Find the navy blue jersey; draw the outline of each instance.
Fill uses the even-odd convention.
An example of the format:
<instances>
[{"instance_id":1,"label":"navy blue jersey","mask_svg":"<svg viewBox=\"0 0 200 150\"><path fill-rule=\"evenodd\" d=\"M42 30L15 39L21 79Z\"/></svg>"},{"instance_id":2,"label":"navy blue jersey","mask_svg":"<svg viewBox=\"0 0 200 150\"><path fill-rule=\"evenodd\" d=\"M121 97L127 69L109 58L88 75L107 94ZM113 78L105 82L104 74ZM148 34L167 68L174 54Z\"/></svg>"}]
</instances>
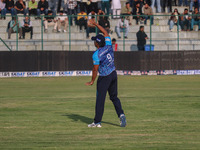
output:
<instances>
[{"instance_id":1,"label":"navy blue jersey","mask_svg":"<svg viewBox=\"0 0 200 150\"><path fill-rule=\"evenodd\" d=\"M110 37L105 37L106 46L105 44L105 46L100 48L95 51L92 57L93 59L93 64L95 65L99 65L99 70L98 68L99 76L106 76L110 74L115 70L114 59L114 54L112 46L111 39Z\"/></svg>"}]
</instances>

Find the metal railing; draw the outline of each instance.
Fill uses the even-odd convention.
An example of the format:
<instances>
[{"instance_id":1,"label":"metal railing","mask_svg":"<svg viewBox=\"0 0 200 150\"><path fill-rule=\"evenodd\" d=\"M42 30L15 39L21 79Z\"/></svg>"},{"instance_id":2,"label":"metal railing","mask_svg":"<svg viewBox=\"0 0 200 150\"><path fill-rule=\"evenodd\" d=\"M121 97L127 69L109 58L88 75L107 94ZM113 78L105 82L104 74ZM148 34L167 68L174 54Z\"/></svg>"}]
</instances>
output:
<instances>
[{"instance_id":1,"label":"metal railing","mask_svg":"<svg viewBox=\"0 0 200 150\"><path fill-rule=\"evenodd\" d=\"M6 46L9 51L13 51L12 50L5 42L1 37L0 40L5 46Z\"/></svg>"},{"instance_id":2,"label":"metal railing","mask_svg":"<svg viewBox=\"0 0 200 150\"><path fill-rule=\"evenodd\" d=\"M186 31L181 31L185 29L182 19L177 21L175 29L169 30L169 19L172 15L159 15L149 16L149 20L154 20L154 23L150 23L152 22L148 20L146 26L144 23L144 19L146 15L140 15L139 17L138 24L135 23L135 19L132 20L132 25L129 25L129 29L128 38L125 38L125 30L123 30L122 37L123 38L119 39L115 31L115 27L119 19L113 19L112 20L113 16L108 16L111 28L110 28L114 33L110 34L111 38L116 38L117 42L119 46L118 50L123 51L137 51L137 41L136 34L142 24L145 28L144 32L145 31L149 38L147 41L147 46L148 44L150 50L159 50L168 51L173 50L177 51L182 50L196 50L200 49L200 44L199 40L200 38L199 27L193 27L193 30L191 30L192 24L195 22L190 19L189 24L190 24ZM95 50L95 48L91 42L90 38L86 39L86 30L85 33L79 31L76 18L77 18L77 15L68 16L68 31L61 33L51 33L53 32L44 33L44 21L46 16L41 16L39 20L31 16L31 20L33 23L33 39L29 39L27 38L23 39L19 39L19 28L17 28L16 34L15 38L7 39L8 37L6 31L7 25L10 20L1 20L2 25L0 26L2 33L1 40L6 46L9 50L16 50L14 51L23 50L84 50ZM21 16L17 15L16 18L18 23L22 22L25 16ZM124 21L130 15L122 15L116 17L122 17ZM98 33L96 28L95 33L91 33L91 37ZM95 18L96 22L98 17L96 14ZM183 26L182 30L181 30L179 25ZM72 21L73 22L73 26L69 23ZM138 16L130 16L135 18ZM8 16L7 18L12 18ZM2 31L5 30L5 32ZM25 34L28 35L28 33Z\"/></svg>"}]
</instances>

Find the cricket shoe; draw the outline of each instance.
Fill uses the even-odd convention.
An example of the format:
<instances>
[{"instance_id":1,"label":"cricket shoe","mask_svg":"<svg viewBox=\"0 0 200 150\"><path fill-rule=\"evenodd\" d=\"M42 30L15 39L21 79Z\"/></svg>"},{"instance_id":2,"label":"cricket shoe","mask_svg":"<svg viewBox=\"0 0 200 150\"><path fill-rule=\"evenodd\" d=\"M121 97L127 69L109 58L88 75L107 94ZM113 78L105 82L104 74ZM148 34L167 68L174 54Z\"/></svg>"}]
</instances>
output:
<instances>
[{"instance_id":1,"label":"cricket shoe","mask_svg":"<svg viewBox=\"0 0 200 150\"><path fill-rule=\"evenodd\" d=\"M88 125L88 127L96 127L101 128L101 126L102 128L101 123L96 123L92 122L94 123Z\"/></svg>"},{"instance_id":2,"label":"cricket shoe","mask_svg":"<svg viewBox=\"0 0 200 150\"><path fill-rule=\"evenodd\" d=\"M126 118L124 114L121 114L120 117L120 125L121 127L125 127L126 125Z\"/></svg>"}]
</instances>

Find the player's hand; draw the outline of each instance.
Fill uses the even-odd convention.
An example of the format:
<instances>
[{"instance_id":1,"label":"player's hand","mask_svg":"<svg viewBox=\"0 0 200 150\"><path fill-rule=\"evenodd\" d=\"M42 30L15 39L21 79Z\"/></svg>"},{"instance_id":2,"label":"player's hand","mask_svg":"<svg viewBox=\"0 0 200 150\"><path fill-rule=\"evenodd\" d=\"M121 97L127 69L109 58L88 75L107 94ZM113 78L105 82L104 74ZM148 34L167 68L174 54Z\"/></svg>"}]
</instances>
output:
<instances>
[{"instance_id":1,"label":"player's hand","mask_svg":"<svg viewBox=\"0 0 200 150\"><path fill-rule=\"evenodd\" d=\"M94 84L94 82L93 81L85 83L85 85L90 86Z\"/></svg>"}]
</instances>

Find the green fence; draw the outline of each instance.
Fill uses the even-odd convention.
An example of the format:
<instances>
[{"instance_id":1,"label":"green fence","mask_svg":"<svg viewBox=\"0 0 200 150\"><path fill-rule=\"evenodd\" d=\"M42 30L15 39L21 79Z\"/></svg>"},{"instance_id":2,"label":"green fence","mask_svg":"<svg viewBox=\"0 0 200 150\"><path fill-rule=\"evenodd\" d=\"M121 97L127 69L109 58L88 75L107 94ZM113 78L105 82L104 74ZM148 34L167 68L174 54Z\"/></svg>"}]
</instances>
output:
<instances>
[{"instance_id":1,"label":"green fence","mask_svg":"<svg viewBox=\"0 0 200 150\"><path fill-rule=\"evenodd\" d=\"M180 19L175 26L170 30L168 25L170 24L169 19L172 15L158 15L150 16L149 15L150 19L148 19L146 24L144 24L144 15L141 15L137 25L135 19L132 19L131 24L133 24L129 26L128 38L125 38L125 30L121 34L121 38L119 39L116 33L116 26L119 20L120 19L113 19L113 16L109 16L110 28L111 32L110 34L111 38L116 38L118 45L118 51L137 51L137 39L136 34L139 30L139 26L143 25L145 29L144 30L148 36L147 44L150 50L159 51L168 51L191 50L200 50L200 41L199 43L200 35L199 28L196 24L191 30L192 19L190 22L189 28L184 27ZM95 50L94 45L90 38L98 33L96 28L95 33L91 33L89 38L86 37L86 31L80 32L76 14L71 16L67 16L69 24L72 18L73 25L68 24L67 30L67 32L52 32L53 27L48 27L48 33L44 32L44 24L45 16L41 16L41 19L35 19L35 17L30 17L33 25L33 37L34 38L30 39L30 33L26 33L25 39L20 39L19 34L21 29L17 28L16 33L11 33L11 39L8 39L8 34L6 31L11 17L7 16L6 20L0 20L1 42L0 43L1 45L0 50L11 50L15 51L30 50L61 50L70 51L74 50L81 51L91 51ZM25 17L20 15L16 17L17 23L21 23ZM125 21L128 16L125 15L121 16L116 17L123 17ZM96 21L99 16L95 16ZM153 19L153 24L149 21ZM130 16L134 18L138 16L136 16ZM178 25L182 25L182 28Z\"/></svg>"}]
</instances>

